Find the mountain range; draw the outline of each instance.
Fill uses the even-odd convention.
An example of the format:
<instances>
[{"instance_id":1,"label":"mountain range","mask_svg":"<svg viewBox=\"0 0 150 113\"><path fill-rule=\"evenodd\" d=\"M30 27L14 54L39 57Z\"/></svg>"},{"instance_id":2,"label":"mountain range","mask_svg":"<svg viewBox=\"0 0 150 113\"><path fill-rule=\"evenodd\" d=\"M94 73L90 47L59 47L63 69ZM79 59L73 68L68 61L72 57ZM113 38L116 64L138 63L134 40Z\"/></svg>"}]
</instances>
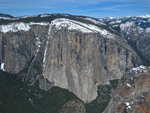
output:
<instances>
[{"instance_id":1,"label":"mountain range","mask_svg":"<svg viewBox=\"0 0 150 113\"><path fill-rule=\"evenodd\" d=\"M15 17L5 14L0 14L0 84L0 112L5 113L103 113L150 113L150 94L149 85L150 87L149 77L150 73L149 69L150 61L150 15L142 16L115 18L110 17L106 18L96 18L85 16L78 16L66 14L43 14L31 16Z\"/></svg>"}]
</instances>

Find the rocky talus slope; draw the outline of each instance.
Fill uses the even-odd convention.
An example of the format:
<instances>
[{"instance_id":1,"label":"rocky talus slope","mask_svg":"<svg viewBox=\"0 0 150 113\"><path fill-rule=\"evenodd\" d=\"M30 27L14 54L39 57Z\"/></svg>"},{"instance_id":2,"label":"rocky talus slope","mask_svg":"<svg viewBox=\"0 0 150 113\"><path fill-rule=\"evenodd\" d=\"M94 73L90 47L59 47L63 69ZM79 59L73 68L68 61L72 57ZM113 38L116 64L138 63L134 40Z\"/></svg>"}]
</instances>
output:
<instances>
[{"instance_id":1,"label":"rocky talus slope","mask_svg":"<svg viewBox=\"0 0 150 113\"><path fill-rule=\"evenodd\" d=\"M136 68L132 68L128 73L126 73L120 81L116 90L113 94L113 96L107 107L103 113L150 113L150 67L149 67L140 66Z\"/></svg>"},{"instance_id":2,"label":"rocky talus slope","mask_svg":"<svg viewBox=\"0 0 150 113\"><path fill-rule=\"evenodd\" d=\"M60 108L59 113L86 113L85 106L84 108L84 103L79 100L75 99L77 100L74 100L70 101L63 105L61 109Z\"/></svg>"}]
</instances>

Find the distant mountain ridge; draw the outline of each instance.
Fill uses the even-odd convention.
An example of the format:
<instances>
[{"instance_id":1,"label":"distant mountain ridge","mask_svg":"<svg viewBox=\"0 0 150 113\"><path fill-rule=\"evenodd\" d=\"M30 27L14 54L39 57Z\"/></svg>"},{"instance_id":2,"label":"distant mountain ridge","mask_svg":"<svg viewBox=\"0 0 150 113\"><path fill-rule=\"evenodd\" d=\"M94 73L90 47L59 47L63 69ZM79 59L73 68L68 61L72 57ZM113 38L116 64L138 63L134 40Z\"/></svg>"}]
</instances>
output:
<instances>
[{"instance_id":1,"label":"distant mountain ridge","mask_svg":"<svg viewBox=\"0 0 150 113\"><path fill-rule=\"evenodd\" d=\"M115 18L107 18L101 19L103 22L109 25L118 32L120 33L118 34L122 34L123 37L126 38L129 43L134 49L135 50L138 52L139 56L140 56L146 61L143 61L145 65L149 65L150 63L149 58L150 60L150 54L148 50L150 49L149 42L150 36L149 38L150 30L150 15L145 15L147 16L135 16L131 17Z\"/></svg>"},{"instance_id":2,"label":"distant mountain ridge","mask_svg":"<svg viewBox=\"0 0 150 113\"><path fill-rule=\"evenodd\" d=\"M5 17L14 18L14 17L8 14L6 14L0 13L0 17Z\"/></svg>"}]
</instances>

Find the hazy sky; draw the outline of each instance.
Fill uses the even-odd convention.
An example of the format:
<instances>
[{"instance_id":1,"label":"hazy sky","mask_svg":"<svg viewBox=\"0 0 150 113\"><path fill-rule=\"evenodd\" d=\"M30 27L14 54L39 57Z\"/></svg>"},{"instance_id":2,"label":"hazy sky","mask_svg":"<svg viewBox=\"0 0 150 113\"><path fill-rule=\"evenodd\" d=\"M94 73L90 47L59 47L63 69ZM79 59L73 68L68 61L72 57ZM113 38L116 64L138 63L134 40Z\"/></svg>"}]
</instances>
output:
<instances>
[{"instance_id":1,"label":"hazy sky","mask_svg":"<svg viewBox=\"0 0 150 113\"><path fill-rule=\"evenodd\" d=\"M78 15L84 15L96 17L107 17L111 16L114 17L133 16L150 14L150 0L0 0L0 13L5 13L10 14L14 16L19 16L32 15L46 13L66 13Z\"/></svg>"}]
</instances>

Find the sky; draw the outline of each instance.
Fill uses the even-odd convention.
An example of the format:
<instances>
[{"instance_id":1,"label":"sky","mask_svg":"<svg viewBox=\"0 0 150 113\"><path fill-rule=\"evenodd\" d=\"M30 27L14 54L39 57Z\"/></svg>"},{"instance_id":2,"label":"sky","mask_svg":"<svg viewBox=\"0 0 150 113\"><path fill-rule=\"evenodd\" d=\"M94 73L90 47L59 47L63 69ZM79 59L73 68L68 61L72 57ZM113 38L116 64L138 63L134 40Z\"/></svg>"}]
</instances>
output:
<instances>
[{"instance_id":1,"label":"sky","mask_svg":"<svg viewBox=\"0 0 150 113\"><path fill-rule=\"evenodd\" d=\"M49 13L61 13L65 14L82 15L100 18L103 17L116 17L135 16L139 16L143 15L150 14L150 0L0 0L0 13L10 14L11 15L16 17L21 16L27 16L40 14Z\"/></svg>"}]
</instances>

